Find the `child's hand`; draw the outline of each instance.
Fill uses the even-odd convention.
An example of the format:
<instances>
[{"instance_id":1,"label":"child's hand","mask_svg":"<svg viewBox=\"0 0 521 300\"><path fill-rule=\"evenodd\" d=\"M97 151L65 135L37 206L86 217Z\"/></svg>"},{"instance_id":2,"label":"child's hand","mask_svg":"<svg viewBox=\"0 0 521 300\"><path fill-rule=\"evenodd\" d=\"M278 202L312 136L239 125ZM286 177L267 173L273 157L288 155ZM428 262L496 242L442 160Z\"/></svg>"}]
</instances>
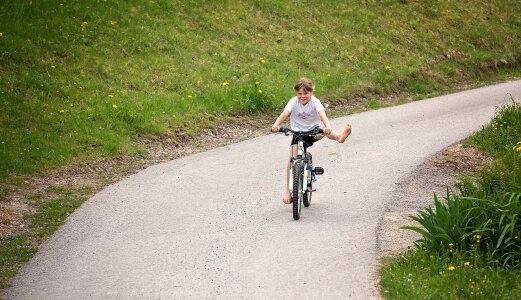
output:
<instances>
[{"instance_id":1,"label":"child's hand","mask_svg":"<svg viewBox=\"0 0 521 300\"><path fill-rule=\"evenodd\" d=\"M279 126L272 126L271 131L275 133L278 132L279 132L280 128Z\"/></svg>"},{"instance_id":2,"label":"child's hand","mask_svg":"<svg viewBox=\"0 0 521 300\"><path fill-rule=\"evenodd\" d=\"M331 134L332 130L331 128L324 128L324 130L323 130L326 135L327 135Z\"/></svg>"}]
</instances>

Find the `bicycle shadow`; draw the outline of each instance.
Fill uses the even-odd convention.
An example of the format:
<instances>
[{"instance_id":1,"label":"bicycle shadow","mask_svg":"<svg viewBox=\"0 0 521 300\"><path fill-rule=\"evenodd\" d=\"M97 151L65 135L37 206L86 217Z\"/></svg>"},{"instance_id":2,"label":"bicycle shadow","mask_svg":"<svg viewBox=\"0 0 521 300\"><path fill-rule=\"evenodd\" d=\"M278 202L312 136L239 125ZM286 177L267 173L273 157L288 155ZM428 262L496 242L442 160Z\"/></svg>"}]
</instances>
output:
<instances>
[{"instance_id":1,"label":"bicycle shadow","mask_svg":"<svg viewBox=\"0 0 521 300\"><path fill-rule=\"evenodd\" d=\"M271 218L282 221L301 222L326 223L331 223L344 222L346 219L346 214L325 203L315 202L314 204L313 201L309 207L302 207L301 215L299 220L294 220L292 212L293 210L293 204L288 205L281 203L279 207L272 212L265 212L266 214L273 213Z\"/></svg>"}]
</instances>

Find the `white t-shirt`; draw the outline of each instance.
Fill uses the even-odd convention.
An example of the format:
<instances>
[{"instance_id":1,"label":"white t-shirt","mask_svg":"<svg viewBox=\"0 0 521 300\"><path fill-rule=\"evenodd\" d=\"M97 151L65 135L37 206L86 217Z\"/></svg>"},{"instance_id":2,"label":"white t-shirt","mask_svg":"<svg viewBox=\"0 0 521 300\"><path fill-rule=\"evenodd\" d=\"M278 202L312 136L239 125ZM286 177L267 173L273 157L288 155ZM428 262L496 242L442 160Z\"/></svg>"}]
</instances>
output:
<instances>
[{"instance_id":1,"label":"white t-shirt","mask_svg":"<svg viewBox=\"0 0 521 300\"><path fill-rule=\"evenodd\" d=\"M295 98L290 99L284 110L291 112L290 119L291 129L297 131L309 131L315 127L320 125L320 117L318 113L322 110L325 110L319 99L313 96L309 102L305 105L302 105L298 100L297 96L293 97Z\"/></svg>"}]
</instances>

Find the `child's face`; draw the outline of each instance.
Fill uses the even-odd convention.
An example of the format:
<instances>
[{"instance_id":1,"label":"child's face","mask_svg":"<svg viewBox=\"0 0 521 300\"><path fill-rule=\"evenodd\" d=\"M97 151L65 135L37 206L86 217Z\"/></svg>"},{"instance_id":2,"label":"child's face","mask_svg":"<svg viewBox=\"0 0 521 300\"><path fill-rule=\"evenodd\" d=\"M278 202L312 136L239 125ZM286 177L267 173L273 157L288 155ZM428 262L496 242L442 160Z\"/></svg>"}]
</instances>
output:
<instances>
[{"instance_id":1,"label":"child's face","mask_svg":"<svg viewBox=\"0 0 521 300\"><path fill-rule=\"evenodd\" d=\"M299 89L301 90L297 91L297 97L300 103L303 104L307 104L310 100L313 94L314 93L307 91L302 90L304 89Z\"/></svg>"}]
</instances>

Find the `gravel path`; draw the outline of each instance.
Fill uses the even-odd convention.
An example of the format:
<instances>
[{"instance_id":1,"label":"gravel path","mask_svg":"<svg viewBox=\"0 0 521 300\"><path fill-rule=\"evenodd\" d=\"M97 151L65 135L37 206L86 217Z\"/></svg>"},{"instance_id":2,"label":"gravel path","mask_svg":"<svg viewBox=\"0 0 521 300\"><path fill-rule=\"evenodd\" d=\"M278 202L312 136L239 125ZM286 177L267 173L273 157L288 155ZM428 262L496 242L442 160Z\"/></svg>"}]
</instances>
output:
<instances>
[{"instance_id":1,"label":"gravel path","mask_svg":"<svg viewBox=\"0 0 521 300\"><path fill-rule=\"evenodd\" d=\"M6 293L7 299L63 299L122 298L126 299L217 298L338 298L369 299L379 297L376 285L376 263L380 254L377 239L385 212L389 211L400 183L431 155L471 134L489 120L498 104L508 101L507 93L512 93L517 100L521 97L521 80L332 120L332 124L338 131L347 123L353 124L353 133L344 145L324 140L311 148L317 165L323 166L326 170L317 183L311 207L304 209L300 221L293 221L290 207L282 204L284 172L290 138L279 135L271 135L189 156L151 167L106 188L88 201L71 216L60 230L44 243L37 255L23 267Z\"/></svg>"}]
</instances>

